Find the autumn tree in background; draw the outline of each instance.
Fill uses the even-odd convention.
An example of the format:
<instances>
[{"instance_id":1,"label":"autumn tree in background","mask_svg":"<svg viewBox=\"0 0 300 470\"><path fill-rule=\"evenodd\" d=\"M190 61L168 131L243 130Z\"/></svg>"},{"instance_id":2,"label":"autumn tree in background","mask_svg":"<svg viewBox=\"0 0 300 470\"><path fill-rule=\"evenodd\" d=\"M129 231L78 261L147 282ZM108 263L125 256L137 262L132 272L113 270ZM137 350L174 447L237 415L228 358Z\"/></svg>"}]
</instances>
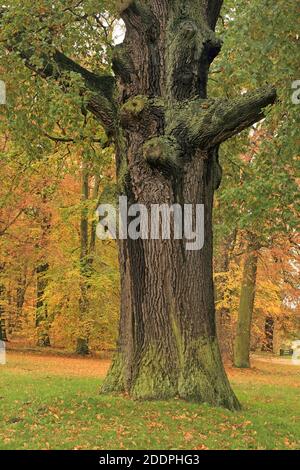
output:
<instances>
[{"instance_id":1,"label":"autumn tree in background","mask_svg":"<svg viewBox=\"0 0 300 470\"><path fill-rule=\"evenodd\" d=\"M102 193L108 185L114 193L115 183L110 169L113 159L113 149L99 124L84 109L84 98L79 98L81 84L75 76L70 77L68 93L64 94L59 86L50 86L24 67L19 56L4 53L5 73L4 79L7 84L8 98L6 106L1 107L1 133L12 148L11 153L18 156L14 161L14 168L6 167L8 152L4 147L1 156L1 176L7 184L1 188L6 236L2 238L1 251L6 261L6 267L2 277L9 288L4 298L7 320L12 328L10 336L21 335L31 344L35 337L46 333L53 344L78 350L78 339L98 349L114 347L117 316L118 290L118 278L114 243L99 244L95 250L95 209ZM111 28L107 21L104 29L99 17L96 33L101 39L96 61L102 67L103 49L111 37ZM86 155L89 177L89 201L81 200L80 180L82 175L82 155ZM52 33L65 42L65 37L60 34L66 21L78 35L78 19L69 11ZM89 233L88 265L94 257L92 276L86 276L83 266L87 261L82 243L86 231L85 226ZM24 14L36 24L36 18L32 17L29 3L27 12L16 2L10 6L16 8L15 20L23 22ZM21 215L16 226L11 223L20 204ZM89 309L82 300L82 293L89 285L87 298ZM39 4L36 11L43 13L43 5ZM88 224L81 222L88 212ZM85 43L85 34L82 30L82 42ZM17 182L16 186L10 184L10 179ZM80 49L80 41L76 38L76 44ZM15 201L18 195L23 203ZM32 200L25 195L33 194ZM47 202L41 205L43 197ZM39 268L47 265L47 270ZM62 18L55 17L58 23ZM18 168L22 178L17 175ZM43 223L43 218L50 223Z\"/></svg>"},{"instance_id":2,"label":"autumn tree in background","mask_svg":"<svg viewBox=\"0 0 300 470\"><path fill-rule=\"evenodd\" d=\"M221 162L226 170L220 192L217 195L215 219L217 226L216 247L233 234L239 233L236 239L240 242L238 247L244 267L244 277L240 291L239 312L235 360L236 365L249 367L250 339L256 283L257 262L263 264L263 254L277 246L280 240L289 245L289 239L294 240L297 233L297 203L299 191L299 181L297 182L297 160L300 152L296 134L299 123L299 112L292 100L292 83L297 79L298 65L295 58L299 40L295 19L297 15L297 6L295 2L278 1L275 5L258 0L251 2L238 1L226 1L223 16L222 32L225 36L224 50L213 71L211 83L215 91L224 90L230 96L233 82L242 92L267 82L275 83L279 96L277 106L272 108L265 121L258 126L254 126L250 134L246 133L225 145L221 154ZM258 49L264 51L264 55L255 54ZM246 45L243 41L244 36L250 38ZM257 15L258 11L264 11L263 15ZM290 253L291 263L294 256Z\"/></svg>"},{"instance_id":3,"label":"autumn tree in background","mask_svg":"<svg viewBox=\"0 0 300 470\"><path fill-rule=\"evenodd\" d=\"M2 185L0 191L1 208L0 219L3 230L0 240L0 254L3 262L0 277L3 288L1 299L1 317L9 340L18 341L32 347L37 343L42 347L51 344L71 351L76 350L78 337L88 337L91 349L113 349L115 341L118 303L119 296L116 251L114 242L100 242L94 246L95 211L98 201L93 198L94 178L90 177L91 198L84 207L80 199L80 160L76 146L71 147L71 153L66 152L65 144L58 144L56 155L44 156L42 160L33 162L28 166L28 155L6 152L0 153ZM94 254L93 270L88 279L89 287L88 298L91 308L83 313L80 307L81 265L80 261L81 217L83 206L88 212L88 226L91 243ZM111 165L112 148L102 149L101 166L97 160L95 168L90 161L90 168L92 175L96 170L102 179L98 189L99 196L110 187L112 192L115 185ZM45 258L48 262L47 272L37 273L37 268ZM40 222L44 220L51 221L51 231L48 222L46 226ZM40 302L41 309L36 310L36 302ZM40 339L48 338L47 344ZM14 188L11 193L12 180Z\"/></svg>"},{"instance_id":4,"label":"autumn tree in background","mask_svg":"<svg viewBox=\"0 0 300 470\"><path fill-rule=\"evenodd\" d=\"M298 339L300 319L299 286L299 237L295 235L294 239L286 240L284 237L278 238L275 245L269 249L262 249L260 254L261 258L260 269L258 270L257 281L254 323L254 328L260 332L258 336L254 330L254 339L257 338L258 345L252 340L253 346L269 353L279 352L282 346L289 343L293 340Z\"/></svg>"}]
</instances>

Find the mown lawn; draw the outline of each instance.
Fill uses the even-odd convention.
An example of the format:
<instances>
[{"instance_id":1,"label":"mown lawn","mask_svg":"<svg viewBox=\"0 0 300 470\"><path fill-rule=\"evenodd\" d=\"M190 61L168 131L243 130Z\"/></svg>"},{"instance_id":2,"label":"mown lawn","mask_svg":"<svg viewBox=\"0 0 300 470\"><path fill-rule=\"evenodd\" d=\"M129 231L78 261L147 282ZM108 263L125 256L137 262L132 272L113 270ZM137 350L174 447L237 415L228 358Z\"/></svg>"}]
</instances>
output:
<instances>
[{"instance_id":1,"label":"mown lawn","mask_svg":"<svg viewBox=\"0 0 300 470\"><path fill-rule=\"evenodd\" d=\"M222 409L175 400L163 402L135 402L123 397L101 397L98 392L101 379L107 370L108 362L91 359L77 359L9 353L7 366L0 366L0 449L188 449L300 449L300 367L269 364L257 361L252 371L235 371L229 368L229 375L234 388L243 405L242 412L232 413Z\"/></svg>"}]
</instances>

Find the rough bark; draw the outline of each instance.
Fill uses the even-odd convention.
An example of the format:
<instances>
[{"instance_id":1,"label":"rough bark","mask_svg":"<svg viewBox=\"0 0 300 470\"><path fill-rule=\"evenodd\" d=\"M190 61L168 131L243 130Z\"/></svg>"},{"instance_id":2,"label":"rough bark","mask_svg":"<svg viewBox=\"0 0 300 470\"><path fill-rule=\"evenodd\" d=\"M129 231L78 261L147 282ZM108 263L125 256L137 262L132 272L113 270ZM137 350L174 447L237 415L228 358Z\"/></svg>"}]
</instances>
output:
<instances>
[{"instance_id":1,"label":"rough bark","mask_svg":"<svg viewBox=\"0 0 300 470\"><path fill-rule=\"evenodd\" d=\"M248 251L246 255L244 263L243 276L240 298L236 336L234 347L234 366L240 368L250 368L250 352L251 330L253 311L255 296L256 279L258 258L257 247L250 239L248 247Z\"/></svg>"},{"instance_id":2,"label":"rough bark","mask_svg":"<svg viewBox=\"0 0 300 470\"><path fill-rule=\"evenodd\" d=\"M140 2L133 2L122 14L127 30L125 42L118 51L114 64L121 91L121 119L124 140L118 143L118 169L129 203L142 203L149 207L151 203L188 203L205 205L205 245L201 251L186 252L182 241L170 240L124 240L120 242L120 260L122 292L120 330L117 356L102 388L103 392L125 391L135 398L157 399L178 396L186 399L212 403L235 409L240 406L230 387L224 371L216 336L213 279L212 281L212 207L214 190L218 187L220 176L217 158L218 147L221 142L260 118L262 107L274 100L274 91L269 89L253 95L243 97L233 102L207 100L206 89L209 65L220 50L221 45L210 26L215 24L217 11L209 16L209 3L203 2L161 2L153 2L147 7Z\"/></svg>"},{"instance_id":3,"label":"rough bark","mask_svg":"<svg viewBox=\"0 0 300 470\"><path fill-rule=\"evenodd\" d=\"M124 240L120 243L121 293L122 291L120 330L117 356L102 388L103 392L125 391L135 398L159 399L177 396L186 399L212 403L234 409L240 406L230 387L224 371L216 336L214 298L212 274L212 207L214 190L218 187L220 176L217 154L220 143L262 117L262 108L275 100L275 94L272 88L244 96L232 101L208 100L206 94L208 70L211 63L220 50L221 44L213 30L219 8L211 8L212 3L203 1L173 2L133 2L121 13L126 25L126 37L114 60L115 71L119 81L121 112L122 138L118 146L118 174L130 203L142 203L149 207L151 203L180 203L205 204L205 245L201 251L186 252L182 241L170 240Z\"/></svg>"},{"instance_id":4,"label":"rough bark","mask_svg":"<svg viewBox=\"0 0 300 470\"><path fill-rule=\"evenodd\" d=\"M128 203L159 204L205 204L205 245L201 251L186 251L182 240L121 240L119 244L121 279L121 313L118 352L102 388L103 392L125 391L133 397L150 399L178 397L238 409L239 404L229 385L222 363L216 336L213 280L212 275L212 210L214 190L219 186L221 174L218 159L218 148L221 143L262 118L262 108L275 102L275 91L271 87L238 98L234 101L207 99L207 85L209 66L221 49L221 42L216 36L214 30L223 0L153 0L141 1L119 0L118 4L120 14L126 25L126 37L124 43L116 49L113 60L117 86L117 94L109 87L108 93L98 85L97 77L58 53L46 58L44 67L37 72L46 78L53 75L61 82L61 75L56 75L57 70L73 70L83 77L85 86L93 92L89 108L115 140L119 189L128 197ZM26 65L32 67L30 53L22 51Z\"/></svg>"}]
</instances>

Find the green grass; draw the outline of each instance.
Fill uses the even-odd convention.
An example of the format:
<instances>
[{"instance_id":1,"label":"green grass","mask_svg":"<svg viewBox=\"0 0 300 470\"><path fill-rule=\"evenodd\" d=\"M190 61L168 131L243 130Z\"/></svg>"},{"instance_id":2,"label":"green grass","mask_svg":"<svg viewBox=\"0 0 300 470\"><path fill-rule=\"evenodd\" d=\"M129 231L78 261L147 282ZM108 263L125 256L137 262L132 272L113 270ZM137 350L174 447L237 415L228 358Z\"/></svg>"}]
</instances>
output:
<instances>
[{"instance_id":1,"label":"green grass","mask_svg":"<svg viewBox=\"0 0 300 470\"><path fill-rule=\"evenodd\" d=\"M123 397L108 397L98 395L100 379L88 377L65 377L30 370L22 374L0 365L0 449L165 449L300 449L300 404L298 387L280 386L254 383L252 379L243 383L239 380L233 383L234 388L243 405L243 411L235 413L205 405L192 404L177 400L161 402L135 402Z\"/></svg>"}]
</instances>

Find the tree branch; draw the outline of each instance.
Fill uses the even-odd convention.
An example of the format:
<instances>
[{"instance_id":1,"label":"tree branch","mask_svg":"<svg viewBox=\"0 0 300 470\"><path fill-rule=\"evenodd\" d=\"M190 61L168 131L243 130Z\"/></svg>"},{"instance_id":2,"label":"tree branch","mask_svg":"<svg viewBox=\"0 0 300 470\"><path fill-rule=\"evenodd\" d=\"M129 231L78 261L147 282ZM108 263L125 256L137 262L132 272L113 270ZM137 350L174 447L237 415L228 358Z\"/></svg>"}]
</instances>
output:
<instances>
[{"instance_id":1,"label":"tree branch","mask_svg":"<svg viewBox=\"0 0 300 470\"><path fill-rule=\"evenodd\" d=\"M108 75L99 75L89 71L56 49L50 54L42 53L37 57L42 60L42 66L38 66L33 62L37 52L30 44L25 50L18 45L23 42L22 37L26 32L25 30L16 32L13 37L9 38L5 46L8 52L15 52L23 59L26 66L44 79L52 78L58 81L65 91L68 87L63 75L69 72L74 72L81 76L84 82L84 88L80 91L82 94L86 92L91 92L91 96L87 105L88 110L101 122L106 130L111 133L115 124L116 109L113 97L115 82L114 76ZM5 14L9 11L4 7L0 7L0 21L6 23Z\"/></svg>"},{"instance_id":2,"label":"tree branch","mask_svg":"<svg viewBox=\"0 0 300 470\"><path fill-rule=\"evenodd\" d=\"M1 228L0 232L0 236L3 236L7 231L19 218L23 213L24 212L24 208L21 208L13 218L2 228ZM1 221L0 221L1 224L3 222Z\"/></svg>"},{"instance_id":3,"label":"tree branch","mask_svg":"<svg viewBox=\"0 0 300 470\"><path fill-rule=\"evenodd\" d=\"M233 100L195 100L191 103L187 103L181 110L177 109L177 116L174 116L172 134L184 145L195 147L210 148L218 145L259 121L264 117L264 108L273 104L276 100L276 89L270 85L255 91L247 93Z\"/></svg>"},{"instance_id":4,"label":"tree branch","mask_svg":"<svg viewBox=\"0 0 300 470\"><path fill-rule=\"evenodd\" d=\"M207 14L209 26L214 30L220 14L221 9L223 4L223 0L208 0L207 3Z\"/></svg>"},{"instance_id":5,"label":"tree branch","mask_svg":"<svg viewBox=\"0 0 300 470\"><path fill-rule=\"evenodd\" d=\"M87 105L88 110L101 122L107 131L112 132L114 125L116 112L113 97L113 92L115 84L115 80L113 76L105 75L101 76L91 72L78 64L56 49L51 57L42 57L44 63L43 67L37 68L31 61L31 54L23 52L19 52L20 56L24 59L25 65L43 78L51 78L56 80L61 83L62 87L65 88L63 77L63 73L73 72L79 74L83 79L86 89L81 92L90 91L92 94Z\"/></svg>"}]
</instances>

